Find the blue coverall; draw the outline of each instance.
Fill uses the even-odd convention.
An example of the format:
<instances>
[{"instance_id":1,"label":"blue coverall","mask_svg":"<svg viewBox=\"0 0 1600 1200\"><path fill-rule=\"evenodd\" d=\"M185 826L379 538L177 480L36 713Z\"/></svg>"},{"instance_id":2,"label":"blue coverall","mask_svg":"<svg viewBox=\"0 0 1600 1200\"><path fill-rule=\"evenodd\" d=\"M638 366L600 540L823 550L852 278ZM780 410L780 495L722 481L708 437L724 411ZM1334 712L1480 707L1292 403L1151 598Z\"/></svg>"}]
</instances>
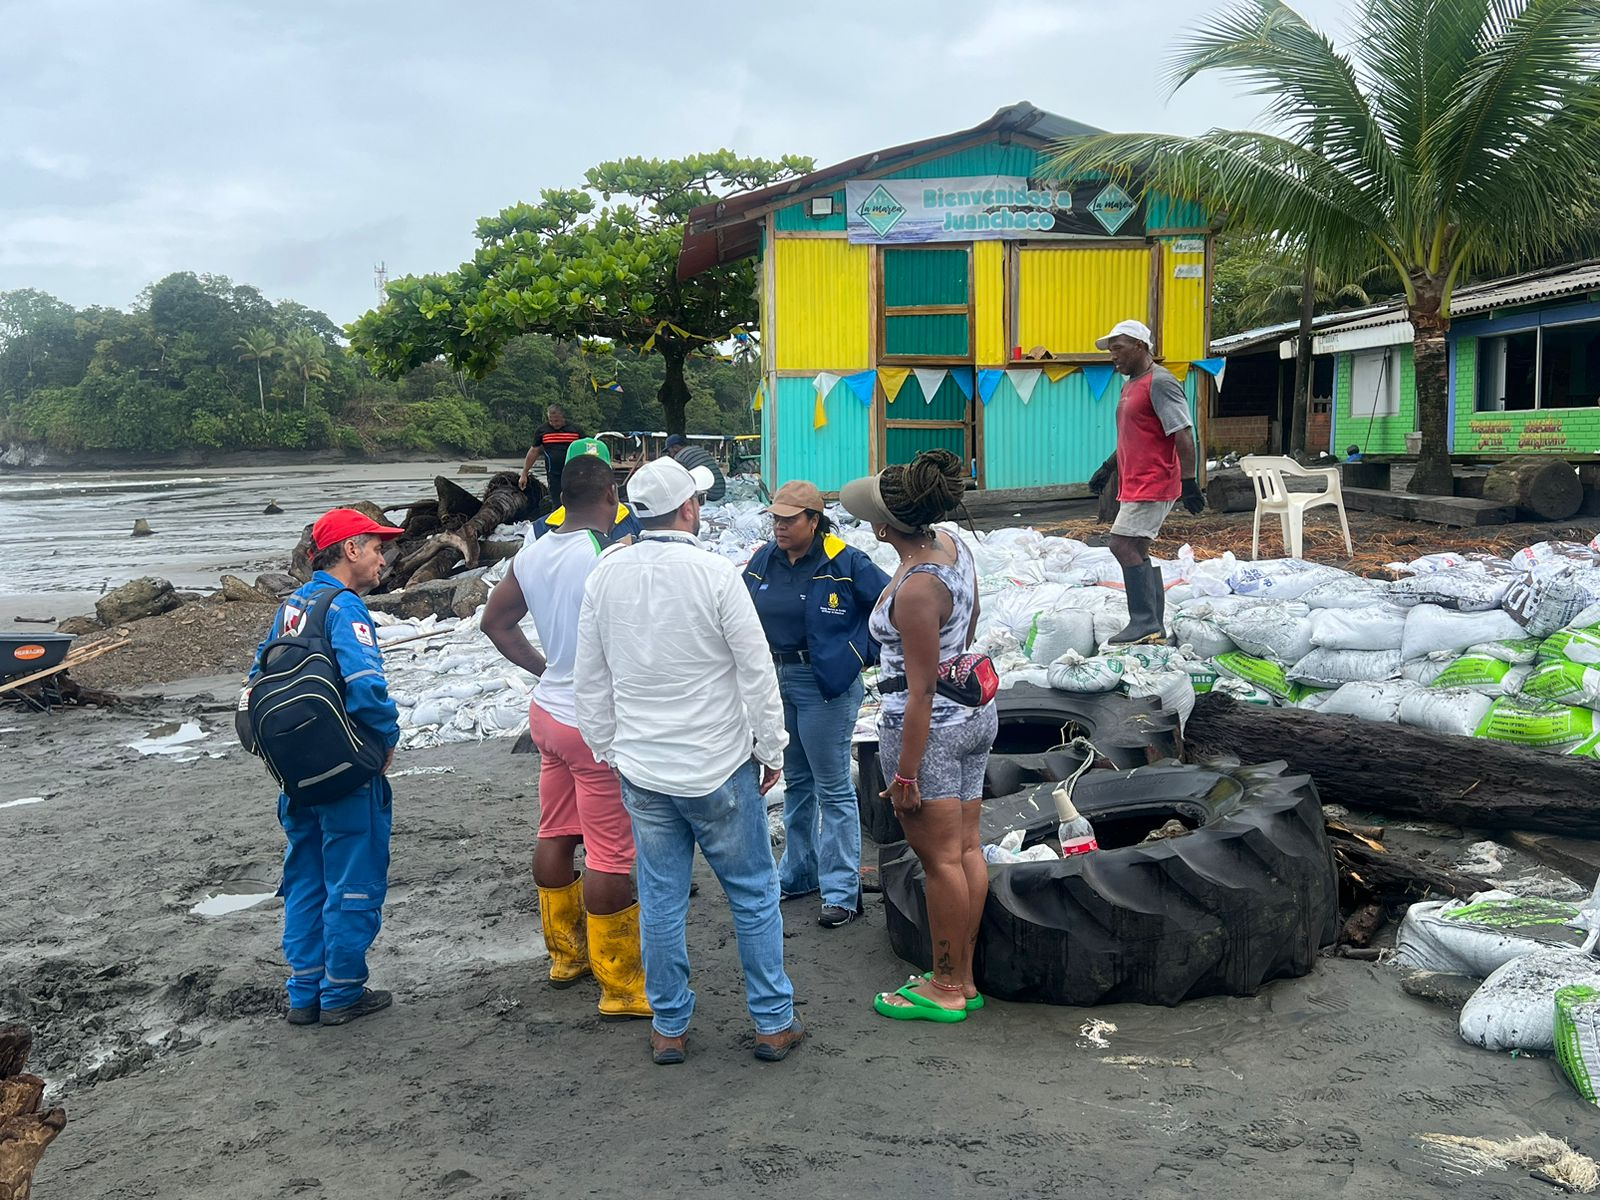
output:
<instances>
[{"instance_id":1,"label":"blue coverall","mask_svg":"<svg viewBox=\"0 0 1600 1200\"><path fill-rule=\"evenodd\" d=\"M287 795L279 794L279 819L289 839L279 893L285 900L283 948L291 973L287 983L290 1006L339 1009L360 999L367 979L366 952L379 931L387 886L392 822L392 790L382 775L331 804L291 807ZM351 718L391 749L399 740L398 711L388 694L381 653L369 611L359 596L347 591L329 604L326 629L344 680L346 709ZM284 603L262 648L276 635L287 611L306 612L326 587L344 587L333 575L319 571ZM260 671L260 647L250 677Z\"/></svg>"}]
</instances>

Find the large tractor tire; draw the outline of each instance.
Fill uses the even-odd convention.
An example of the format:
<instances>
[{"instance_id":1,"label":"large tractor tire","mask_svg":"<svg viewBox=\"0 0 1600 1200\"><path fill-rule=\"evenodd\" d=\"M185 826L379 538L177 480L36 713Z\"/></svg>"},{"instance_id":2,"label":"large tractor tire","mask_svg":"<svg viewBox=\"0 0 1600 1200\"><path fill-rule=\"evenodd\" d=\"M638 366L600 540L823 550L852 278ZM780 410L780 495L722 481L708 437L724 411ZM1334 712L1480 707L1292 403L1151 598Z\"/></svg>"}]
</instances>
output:
<instances>
[{"instance_id":1,"label":"large tractor tire","mask_svg":"<svg viewBox=\"0 0 1600 1200\"><path fill-rule=\"evenodd\" d=\"M1334 941L1339 921L1336 874L1319 799L1311 780L1277 763L1221 771L1194 766L1170 765L1086 775L1076 787L1075 805L1094 824L1101 849L1062 860L990 867L990 888L976 949L975 966L979 990L1002 999L1076 1005L1124 1002L1167 1005L1210 994L1250 995L1272 979L1308 974L1320 947ZM932 960L921 864L904 844L883 849L880 866L891 944L899 956L927 970ZM1025 844L1037 844L1054 832L1054 809L1048 784L984 805L984 842L995 841L1011 828L1025 829ZM1175 817L1189 832L1147 843L1143 837Z\"/></svg>"},{"instance_id":2,"label":"large tractor tire","mask_svg":"<svg viewBox=\"0 0 1600 1200\"><path fill-rule=\"evenodd\" d=\"M986 775L985 798L1007 795L1033 784L1057 782L1067 777L1082 760L1064 746L1076 736L1085 736L1118 769L1125 770L1179 757L1180 747L1176 714L1165 712L1154 698L1130 698L1119 693L1079 694L1020 684L999 693L999 728ZM888 801L882 798L886 777L879 764L877 743L858 743L858 807L864 832L880 846L902 841L905 835Z\"/></svg>"}]
</instances>

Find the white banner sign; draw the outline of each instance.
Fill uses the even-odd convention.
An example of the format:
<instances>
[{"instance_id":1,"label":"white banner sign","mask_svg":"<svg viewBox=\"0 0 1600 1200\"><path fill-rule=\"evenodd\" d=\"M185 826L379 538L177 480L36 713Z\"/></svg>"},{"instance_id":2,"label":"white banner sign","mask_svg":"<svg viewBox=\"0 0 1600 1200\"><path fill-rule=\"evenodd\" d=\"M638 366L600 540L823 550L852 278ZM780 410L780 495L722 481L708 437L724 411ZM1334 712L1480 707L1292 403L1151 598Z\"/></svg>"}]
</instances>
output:
<instances>
[{"instance_id":1,"label":"white banner sign","mask_svg":"<svg viewBox=\"0 0 1600 1200\"><path fill-rule=\"evenodd\" d=\"M1020 177L992 176L930 179L856 180L845 185L848 240L859 243L915 243L1078 236L1143 235L1143 221L1133 221L1142 204L1116 182L1103 181L1058 188Z\"/></svg>"}]
</instances>

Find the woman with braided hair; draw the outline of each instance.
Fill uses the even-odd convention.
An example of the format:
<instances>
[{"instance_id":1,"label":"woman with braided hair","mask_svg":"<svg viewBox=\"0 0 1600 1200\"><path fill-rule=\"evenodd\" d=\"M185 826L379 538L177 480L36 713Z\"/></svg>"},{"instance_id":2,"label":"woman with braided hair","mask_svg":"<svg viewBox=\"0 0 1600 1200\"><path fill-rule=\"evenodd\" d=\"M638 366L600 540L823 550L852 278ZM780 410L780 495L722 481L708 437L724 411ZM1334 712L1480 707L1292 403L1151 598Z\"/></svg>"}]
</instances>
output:
<instances>
[{"instance_id":1,"label":"woman with braided hair","mask_svg":"<svg viewBox=\"0 0 1600 1200\"><path fill-rule=\"evenodd\" d=\"M891 781L886 792L925 871L927 907L932 940L933 971L875 999L875 1010L890 1019L956 1022L984 1004L973 978L973 951L989 884L978 831L986 761L999 725L993 701L973 708L937 692L940 664L963 654L971 646L979 612L976 569L969 549L950 532L934 527L960 508L967 481L960 460L945 449L921 453L909 466L891 466L877 475L847 484L840 494L843 506L899 553L900 565L870 617L869 630L881 648L883 702L879 727L880 760Z\"/></svg>"}]
</instances>

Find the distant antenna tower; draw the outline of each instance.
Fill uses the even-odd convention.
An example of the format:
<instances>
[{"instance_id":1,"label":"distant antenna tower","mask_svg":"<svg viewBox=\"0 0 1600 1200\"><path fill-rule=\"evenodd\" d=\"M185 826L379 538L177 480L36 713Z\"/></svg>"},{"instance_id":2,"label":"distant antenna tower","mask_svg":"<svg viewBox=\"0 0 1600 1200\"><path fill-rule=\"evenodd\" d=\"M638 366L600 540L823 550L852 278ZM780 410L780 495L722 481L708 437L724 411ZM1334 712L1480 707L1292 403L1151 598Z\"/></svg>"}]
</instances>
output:
<instances>
[{"instance_id":1,"label":"distant antenna tower","mask_svg":"<svg viewBox=\"0 0 1600 1200\"><path fill-rule=\"evenodd\" d=\"M388 277L385 262L381 262L374 267L374 281L375 289L381 298L384 296Z\"/></svg>"}]
</instances>

